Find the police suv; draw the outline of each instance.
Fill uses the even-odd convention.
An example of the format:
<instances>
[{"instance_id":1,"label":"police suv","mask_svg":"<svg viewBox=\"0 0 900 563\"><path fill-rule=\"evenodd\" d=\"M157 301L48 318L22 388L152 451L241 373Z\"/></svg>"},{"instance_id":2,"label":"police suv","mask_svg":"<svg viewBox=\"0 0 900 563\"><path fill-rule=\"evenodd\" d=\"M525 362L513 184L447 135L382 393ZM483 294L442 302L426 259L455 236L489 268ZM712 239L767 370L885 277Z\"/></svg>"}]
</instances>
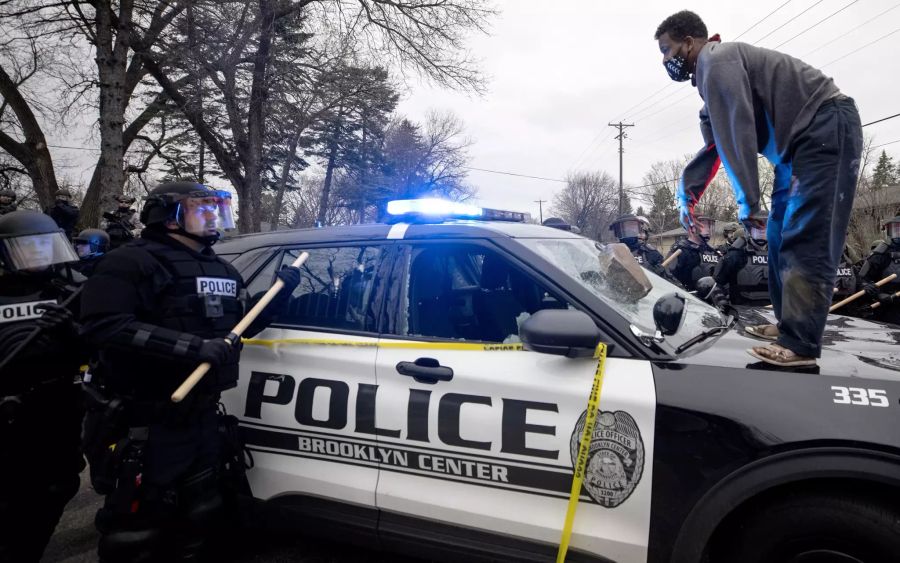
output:
<instances>
[{"instance_id":1,"label":"police suv","mask_svg":"<svg viewBox=\"0 0 900 563\"><path fill-rule=\"evenodd\" d=\"M248 473L254 498L288 509L306 525L388 549L452 561L490 560L549 561L556 555L597 360L591 357L598 341L608 345L605 375L569 552L568 561L783 562L883 562L900 560L900 330L884 325L832 314L819 367L785 371L754 361L745 351L760 342L744 334L743 326L773 320L764 309L744 309L735 319L637 266L628 253L561 230L524 223L522 215L418 199L390 204L396 223L273 232L235 237L216 248L241 271L253 296L271 286L276 270L308 251L302 281L276 324L244 344L239 387L223 397L229 412L238 415L255 465Z\"/></svg>"}]
</instances>

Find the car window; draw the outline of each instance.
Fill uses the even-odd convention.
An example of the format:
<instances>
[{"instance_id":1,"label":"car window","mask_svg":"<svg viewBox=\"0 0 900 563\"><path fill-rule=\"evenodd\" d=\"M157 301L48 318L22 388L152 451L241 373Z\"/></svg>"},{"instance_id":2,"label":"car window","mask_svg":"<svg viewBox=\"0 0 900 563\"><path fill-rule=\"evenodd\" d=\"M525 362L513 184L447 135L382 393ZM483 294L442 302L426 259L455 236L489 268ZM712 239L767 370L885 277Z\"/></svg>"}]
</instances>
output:
<instances>
[{"instance_id":1,"label":"car window","mask_svg":"<svg viewBox=\"0 0 900 563\"><path fill-rule=\"evenodd\" d=\"M568 309L568 304L498 253L475 245L438 244L414 247L408 255L407 276L398 331L401 335L489 342L519 342L519 329L522 323L539 309Z\"/></svg>"},{"instance_id":2,"label":"car window","mask_svg":"<svg viewBox=\"0 0 900 563\"><path fill-rule=\"evenodd\" d=\"M382 250L377 246L340 247L306 249L310 256L301 268L302 275L300 283L293 293L286 310L279 313L278 323L298 326L359 331L375 331L375 313L371 309L375 276ZM301 250L294 249L284 253L278 266L288 265L294 261Z\"/></svg>"}]
</instances>

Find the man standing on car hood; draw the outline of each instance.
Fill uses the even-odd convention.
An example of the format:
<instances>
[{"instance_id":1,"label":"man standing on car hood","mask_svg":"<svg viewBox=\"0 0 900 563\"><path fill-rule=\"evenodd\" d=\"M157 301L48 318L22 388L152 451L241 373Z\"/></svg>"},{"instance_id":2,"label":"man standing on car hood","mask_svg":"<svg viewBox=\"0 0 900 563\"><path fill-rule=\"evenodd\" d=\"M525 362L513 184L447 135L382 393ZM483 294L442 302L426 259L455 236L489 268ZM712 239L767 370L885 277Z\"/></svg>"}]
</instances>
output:
<instances>
[{"instance_id":1,"label":"man standing on car hood","mask_svg":"<svg viewBox=\"0 0 900 563\"><path fill-rule=\"evenodd\" d=\"M655 34L666 70L672 80L693 82L705 104L699 115L705 145L684 170L677 194L682 223L690 230L694 227L694 207L722 163L729 175L740 210L739 218L748 229L760 226L767 213L762 208L756 155L763 154L775 167L775 180L767 229L770 291L778 324L749 327L747 332L774 342L747 351L757 359L780 366L813 366L821 353L821 343L855 192L863 134L854 100L842 94L830 77L802 61L781 53L739 42L723 43L717 34L710 38L700 16L683 10L662 21Z\"/></svg>"}]
</instances>

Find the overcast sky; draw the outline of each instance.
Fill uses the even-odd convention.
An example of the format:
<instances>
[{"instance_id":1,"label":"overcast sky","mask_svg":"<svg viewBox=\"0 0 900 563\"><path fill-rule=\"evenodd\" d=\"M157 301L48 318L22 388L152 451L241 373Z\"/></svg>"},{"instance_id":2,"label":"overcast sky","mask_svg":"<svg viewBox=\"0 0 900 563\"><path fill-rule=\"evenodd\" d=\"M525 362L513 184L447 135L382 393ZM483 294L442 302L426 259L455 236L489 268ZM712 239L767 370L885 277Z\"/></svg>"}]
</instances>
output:
<instances>
[{"instance_id":1,"label":"overcast sky","mask_svg":"<svg viewBox=\"0 0 900 563\"><path fill-rule=\"evenodd\" d=\"M667 77L653 34L658 24L671 13L687 7L701 15L711 34L720 33L724 41L732 40L779 6L785 5L739 39L802 58L832 76L840 89L857 101L863 123L900 113L900 4L895 0L787 0L758 0L746 3L696 0L687 6L656 0L613 2L590 0L498 0L499 16L494 20L491 35L472 38L472 52L483 59L483 69L490 78L489 91L482 99L413 84L411 94L400 104L400 112L419 120L429 108L453 111L463 119L474 142L470 166L563 180L569 170L605 170L618 179L617 133L606 124L620 119L635 123L625 142L624 179L637 186L650 163L697 151L702 143L696 117L702 101L689 83L676 84ZM563 184L473 171L469 177L482 205L538 213L537 199L551 200ZM878 144L900 139L900 117L864 129ZM900 155L900 142L883 148L893 155ZM668 88L634 108L628 109L663 87ZM893 32L889 36L867 47L863 45ZM778 45L813 26L797 38ZM816 24L845 7L829 20Z\"/></svg>"}]
</instances>

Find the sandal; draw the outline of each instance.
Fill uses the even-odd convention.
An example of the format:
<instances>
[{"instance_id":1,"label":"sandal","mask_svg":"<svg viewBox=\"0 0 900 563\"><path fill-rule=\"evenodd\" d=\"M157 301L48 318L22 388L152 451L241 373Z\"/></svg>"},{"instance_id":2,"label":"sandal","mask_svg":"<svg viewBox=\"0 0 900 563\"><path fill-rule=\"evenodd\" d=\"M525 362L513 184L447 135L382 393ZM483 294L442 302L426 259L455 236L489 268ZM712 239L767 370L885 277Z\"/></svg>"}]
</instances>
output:
<instances>
[{"instance_id":1,"label":"sandal","mask_svg":"<svg viewBox=\"0 0 900 563\"><path fill-rule=\"evenodd\" d=\"M749 334L765 340L776 341L780 334L780 332L777 326L773 324L763 324L759 325L749 326L745 327L745 331Z\"/></svg>"},{"instance_id":2,"label":"sandal","mask_svg":"<svg viewBox=\"0 0 900 563\"><path fill-rule=\"evenodd\" d=\"M817 362L815 358L801 356L786 348L777 344L772 344L765 346L757 347L747 350L750 355L757 359L767 363L781 367L798 367L815 366Z\"/></svg>"}]
</instances>

